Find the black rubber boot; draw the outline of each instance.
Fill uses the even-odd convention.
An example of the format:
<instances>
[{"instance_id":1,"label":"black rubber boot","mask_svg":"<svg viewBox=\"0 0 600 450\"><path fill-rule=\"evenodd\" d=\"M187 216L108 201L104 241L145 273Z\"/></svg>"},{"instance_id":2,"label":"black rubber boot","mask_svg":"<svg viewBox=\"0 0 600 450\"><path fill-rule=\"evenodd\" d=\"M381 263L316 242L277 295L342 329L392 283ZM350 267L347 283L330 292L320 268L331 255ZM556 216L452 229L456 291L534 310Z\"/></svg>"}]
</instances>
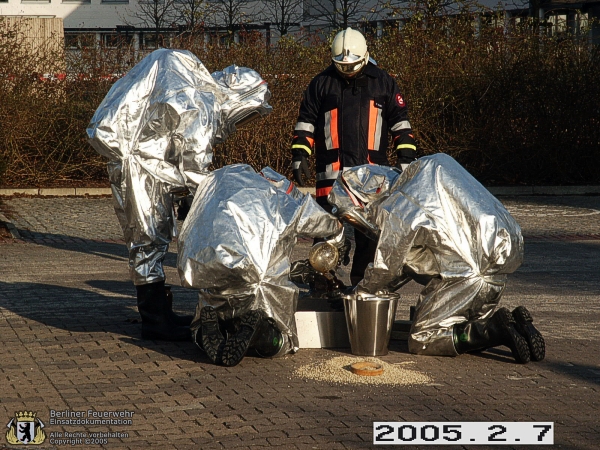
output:
<instances>
[{"instance_id":1,"label":"black rubber boot","mask_svg":"<svg viewBox=\"0 0 600 450\"><path fill-rule=\"evenodd\" d=\"M165 285L166 297L167 295L168 312L171 321L177 325L182 326L190 326L194 316L192 315L186 315L180 316L174 313L172 308L173 302L173 296L170 285Z\"/></svg>"},{"instance_id":2,"label":"black rubber boot","mask_svg":"<svg viewBox=\"0 0 600 450\"><path fill-rule=\"evenodd\" d=\"M257 310L249 312L241 317L238 331L229 335L225 343L222 355L222 364L229 367L234 366L240 363L246 354L248 349L253 342L256 334L260 326L263 317L261 312Z\"/></svg>"},{"instance_id":3,"label":"black rubber boot","mask_svg":"<svg viewBox=\"0 0 600 450\"><path fill-rule=\"evenodd\" d=\"M175 316L170 309L163 280L159 282L136 286L138 309L142 319L142 339L155 340L179 341L190 340L191 334L189 327L179 325L174 321L173 316Z\"/></svg>"},{"instance_id":4,"label":"black rubber boot","mask_svg":"<svg viewBox=\"0 0 600 450\"><path fill-rule=\"evenodd\" d=\"M513 310L512 315L516 323L516 327L519 332L526 340L528 344L532 361L542 361L545 357L545 341L541 334L533 325L533 320L531 315L525 306L520 306Z\"/></svg>"},{"instance_id":5,"label":"black rubber boot","mask_svg":"<svg viewBox=\"0 0 600 450\"><path fill-rule=\"evenodd\" d=\"M284 340L283 336L281 332L273 321L269 319L270 320L263 320L261 325L255 336L255 338L251 344L251 345L260 357L272 357L278 354L283 346Z\"/></svg>"},{"instance_id":6,"label":"black rubber boot","mask_svg":"<svg viewBox=\"0 0 600 450\"><path fill-rule=\"evenodd\" d=\"M505 308L499 308L490 319L484 320L477 320L454 326L453 333L455 348L459 354L476 351L503 345L510 348L513 356L518 363L523 364L530 362L530 354L528 345L526 340L517 330L515 321L509 310Z\"/></svg>"},{"instance_id":7,"label":"black rubber boot","mask_svg":"<svg viewBox=\"0 0 600 450\"><path fill-rule=\"evenodd\" d=\"M204 306L200 313L200 321L201 325L196 338L201 347L213 363L220 364L225 343L225 338L221 332L217 314L214 308L210 306Z\"/></svg>"}]
</instances>

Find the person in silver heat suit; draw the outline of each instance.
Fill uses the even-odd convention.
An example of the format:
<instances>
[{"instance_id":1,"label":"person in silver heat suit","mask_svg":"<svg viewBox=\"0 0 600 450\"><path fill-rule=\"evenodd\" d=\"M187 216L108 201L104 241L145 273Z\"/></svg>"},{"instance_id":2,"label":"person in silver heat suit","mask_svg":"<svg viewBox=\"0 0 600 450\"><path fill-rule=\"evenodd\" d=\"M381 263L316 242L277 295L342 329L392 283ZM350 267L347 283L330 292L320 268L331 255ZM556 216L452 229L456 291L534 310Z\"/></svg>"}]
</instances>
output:
<instances>
[{"instance_id":1,"label":"person in silver heat suit","mask_svg":"<svg viewBox=\"0 0 600 450\"><path fill-rule=\"evenodd\" d=\"M254 70L235 66L210 74L198 58L189 51L159 49L148 55L112 86L91 120L87 130L90 143L96 151L109 159L108 170L114 201L114 207L128 247L130 274L137 291L138 309L142 318L142 338L147 339L184 340L190 337L189 325L193 316L182 317L173 313L165 288L163 261L170 243L177 232L172 195L189 190L192 194L208 174L214 145L223 141L239 127L258 117L267 115L272 109L268 103L270 95L266 82Z\"/></svg>"},{"instance_id":2,"label":"person in silver heat suit","mask_svg":"<svg viewBox=\"0 0 600 450\"><path fill-rule=\"evenodd\" d=\"M426 355L454 355L502 345L509 346L517 363L542 360L546 352L543 338L533 325L531 315L523 305L511 312L505 308L497 308L509 274L520 266L523 256L523 240L519 226L503 205L450 156L441 153L421 158L409 165L401 175L397 169L372 165L358 166L345 171L335 183L328 200L334 207L334 214L362 230L378 242L375 260L366 270L365 276L355 289L373 294L395 290L410 278L425 285L418 300L408 342L410 353Z\"/></svg>"},{"instance_id":3,"label":"person in silver heat suit","mask_svg":"<svg viewBox=\"0 0 600 450\"><path fill-rule=\"evenodd\" d=\"M298 351L298 340L294 317L297 307L299 289L290 279L291 254L298 237L325 238L340 249L346 245L341 222L334 216L324 211L309 194L304 195L288 180L270 168L264 168L259 175L249 165L237 164L215 170L200 183L178 241L179 250L177 266L183 286L199 289L199 303L191 327L195 342L213 362L233 367L242 360L250 346L262 357L271 357Z\"/></svg>"}]
</instances>

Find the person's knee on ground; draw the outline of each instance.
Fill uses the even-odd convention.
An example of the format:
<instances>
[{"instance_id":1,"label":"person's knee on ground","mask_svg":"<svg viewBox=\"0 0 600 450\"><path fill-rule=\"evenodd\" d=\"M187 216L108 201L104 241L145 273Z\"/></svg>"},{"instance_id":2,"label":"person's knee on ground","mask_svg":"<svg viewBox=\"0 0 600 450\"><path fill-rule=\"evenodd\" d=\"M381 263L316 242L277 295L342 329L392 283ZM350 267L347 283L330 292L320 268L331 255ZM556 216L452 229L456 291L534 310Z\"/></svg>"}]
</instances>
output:
<instances>
[{"instance_id":1,"label":"person's knee on ground","mask_svg":"<svg viewBox=\"0 0 600 450\"><path fill-rule=\"evenodd\" d=\"M261 324L251 345L251 346L260 357L269 358L278 356L287 351L287 337L279 329L272 319L263 319Z\"/></svg>"},{"instance_id":2,"label":"person's knee on ground","mask_svg":"<svg viewBox=\"0 0 600 450\"><path fill-rule=\"evenodd\" d=\"M503 345L509 347L516 362L523 364L528 363L531 358L529 347L524 337L518 332L515 320L509 310L505 308L500 308L488 319L484 319L476 320L454 325L453 330L453 337L455 349L459 354L492 348Z\"/></svg>"},{"instance_id":3,"label":"person's knee on ground","mask_svg":"<svg viewBox=\"0 0 600 450\"><path fill-rule=\"evenodd\" d=\"M164 280L152 283L136 285L138 310L142 319L142 339L148 339L178 341L189 340L191 336L189 326L191 322L191 317L187 318L181 318L173 313L167 294ZM187 323L187 325L182 325L182 323Z\"/></svg>"}]
</instances>

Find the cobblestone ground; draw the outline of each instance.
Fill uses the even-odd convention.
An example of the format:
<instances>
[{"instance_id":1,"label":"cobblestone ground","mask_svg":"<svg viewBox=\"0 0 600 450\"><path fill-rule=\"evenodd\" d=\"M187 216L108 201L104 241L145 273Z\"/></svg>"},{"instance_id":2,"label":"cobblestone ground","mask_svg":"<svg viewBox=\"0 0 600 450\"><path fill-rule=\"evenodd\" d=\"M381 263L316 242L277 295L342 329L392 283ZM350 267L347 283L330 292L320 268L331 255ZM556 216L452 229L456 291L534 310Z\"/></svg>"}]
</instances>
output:
<instances>
[{"instance_id":1,"label":"cobblestone ground","mask_svg":"<svg viewBox=\"0 0 600 450\"><path fill-rule=\"evenodd\" d=\"M527 304L547 342L547 357L543 362L516 365L505 347L455 358L419 357L409 354L404 341L391 341L389 354L379 359L429 376L426 384L379 386L356 384L344 385L298 378L293 372L302 366L349 355L349 349L304 349L296 354L273 360L246 357L239 366L228 368L212 365L192 343L141 341L133 288L128 278L126 253L109 198L0 198L0 212L13 222L23 239L11 239L5 229L0 235L0 336L3 347L0 353L0 420L8 424L18 411L34 411L45 425L46 441L34 448L62 448L72 446L57 439L82 439L74 447L122 449L155 448L195 449L272 447L310 449L373 448L373 421L454 422L489 421L510 422L533 421L555 423L555 449L600 449L599 395L600 381L600 270L600 197L518 197L501 198L522 226L527 241L524 265L511 277L503 301L507 307ZM53 411L132 411L131 424L95 425L53 425ZM196 301L194 293L177 285L174 245L166 261L168 281L174 284L175 306L179 311L193 311ZM403 288L399 316L406 316L420 289L412 283ZM96 432L114 432L96 443L82 442ZM305 255L309 244L305 240L296 247L296 258ZM0 434L0 448L23 448L8 443L4 433ZM501 448L550 448L515 445L513 438ZM497 448L485 446L462 446L467 449ZM406 446L401 448L437 448L433 446ZM69 436L65 433L84 433L85 437Z\"/></svg>"}]
</instances>

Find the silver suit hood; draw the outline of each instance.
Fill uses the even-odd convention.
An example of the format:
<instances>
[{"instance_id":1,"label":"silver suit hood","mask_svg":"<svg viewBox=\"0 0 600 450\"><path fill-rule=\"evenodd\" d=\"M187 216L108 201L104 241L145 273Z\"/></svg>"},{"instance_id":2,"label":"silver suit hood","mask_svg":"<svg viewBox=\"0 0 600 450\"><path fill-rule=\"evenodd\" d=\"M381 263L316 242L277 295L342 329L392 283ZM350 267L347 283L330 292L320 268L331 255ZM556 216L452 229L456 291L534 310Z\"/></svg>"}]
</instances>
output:
<instances>
[{"instance_id":1,"label":"silver suit hood","mask_svg":"<svg viewBox=\"0 0 600 450\"><path fill-rule=\"evenodd\" d=\"M224 141L234 130L238 120L255 112L262 116L270 113L272 109L268 102L270 94L266 83L255 70L242 67L230 66L221 71L210 74L200 60L189 51L160 49L148 55L113 85L94 115L87 129L90 144L101 154L112 160L123 161L130 159L141 167L174 187L187 187L193 190L212 162L213 144Z\"/></svg>"},{"instance_id":2,"label":"silver suit hood","mask_svg":"<svg viewBox=\"0 0 600 450\"><path fill-rule=\"evenodd\" d=\"M212 76L223 91L227 93L227 100L220 105L223 125L217 135L219 142L223 141L239 127L244 125L259 117L267 116L273 109L268 103L271 94L265 81L252 69L232 65L219 72L214 72Z\"/></svg>"}]
</instances>

